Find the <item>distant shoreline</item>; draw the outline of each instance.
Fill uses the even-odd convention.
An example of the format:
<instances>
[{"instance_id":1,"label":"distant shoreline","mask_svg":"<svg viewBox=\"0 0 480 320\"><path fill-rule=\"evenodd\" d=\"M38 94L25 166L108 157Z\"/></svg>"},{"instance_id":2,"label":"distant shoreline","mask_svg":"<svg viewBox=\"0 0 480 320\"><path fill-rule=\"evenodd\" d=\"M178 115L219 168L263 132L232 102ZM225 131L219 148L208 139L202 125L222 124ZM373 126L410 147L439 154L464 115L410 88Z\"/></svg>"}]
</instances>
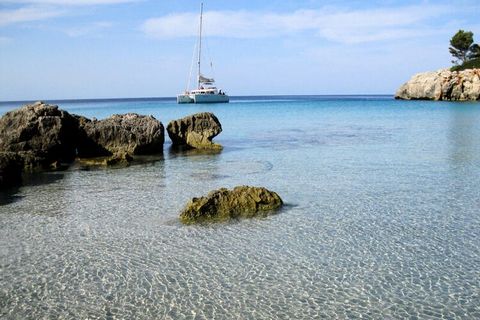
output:
<instances>
[{"instance_id":1,"label":"distant shoreline","mask_svg":"<svg viewBox=\"0 0 480 320\"><path fill-rule=\"evenodd\" d=\"M480 101L480 69L475 68L458 71L454 71L448 69L440 69L436 71L431 71L419 73L413 76L396 91L395 99L406 100L421 100L461 102L474 101Z\"/></svg>"}]
</instances>

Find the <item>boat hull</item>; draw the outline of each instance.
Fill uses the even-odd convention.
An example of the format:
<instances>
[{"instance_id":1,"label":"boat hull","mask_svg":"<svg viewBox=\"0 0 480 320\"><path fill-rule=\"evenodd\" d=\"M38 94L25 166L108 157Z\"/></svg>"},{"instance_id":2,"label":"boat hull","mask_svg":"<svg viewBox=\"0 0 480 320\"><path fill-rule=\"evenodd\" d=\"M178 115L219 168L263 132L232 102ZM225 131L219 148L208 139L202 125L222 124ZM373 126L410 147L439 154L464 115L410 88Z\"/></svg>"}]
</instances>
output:
<instances>
[{"instance_id":1,"label":"boat hull","mask_svg":"<svg viewBox=\"0 0 480 320\"><path fill-rule=\"evenodd\" d=\"M191 95L185 94L180 94L182 95L177 95L177 103L181 104L186 103L194 103L194 101L192 97L189 96Z\"/></svg>"},{"instance_id":2,"label":"boat hull","mask_svg":"<svg viewBox=\"0 0 480 320\"><path fill-rule=\"evenodd\" d=\"M220 94L193 94L192 96L195 104L196 103L228 103L229 101L229 97L228 95Z\"/></svg>"},{"instance_id":3,"label":"boat hull","mask_svg":"<svg viewBox=\"0 0 480 320\"><path fill-rule=\"evenodd\" d=\"M181 104L190 103L228 103L229 101L229 96L224 94L179 94L181 95L177 95L177 103Z\"/></svg>"}]
</instances>

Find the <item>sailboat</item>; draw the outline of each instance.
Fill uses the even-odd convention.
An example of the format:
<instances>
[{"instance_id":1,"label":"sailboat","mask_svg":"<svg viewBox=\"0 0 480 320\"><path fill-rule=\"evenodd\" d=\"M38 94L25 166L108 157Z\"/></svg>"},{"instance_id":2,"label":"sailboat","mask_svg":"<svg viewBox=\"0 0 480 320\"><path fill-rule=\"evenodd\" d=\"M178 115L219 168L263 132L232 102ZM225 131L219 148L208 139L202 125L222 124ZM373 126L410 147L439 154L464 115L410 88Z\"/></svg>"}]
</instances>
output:
<instances>
[{"instance_id":1,"label":"sailboat","mask_svg":"<svg viewBox=\"0 0 480 320\"><path fill-rule=\"evenodd\" d=\"M187 84L187 88L184 93L177 95L177 103L229 103L229 97L226 93L219 89L215 86L215 79L206 77L201 73L201 65L202 43L202 29L203 7L203 3L201 3L200 13L199 34L198 41L197 64L198 67L197 72L197 89L189 90ZM193 60L192 65L193 67Z\"/></svg>"}]
</instances>

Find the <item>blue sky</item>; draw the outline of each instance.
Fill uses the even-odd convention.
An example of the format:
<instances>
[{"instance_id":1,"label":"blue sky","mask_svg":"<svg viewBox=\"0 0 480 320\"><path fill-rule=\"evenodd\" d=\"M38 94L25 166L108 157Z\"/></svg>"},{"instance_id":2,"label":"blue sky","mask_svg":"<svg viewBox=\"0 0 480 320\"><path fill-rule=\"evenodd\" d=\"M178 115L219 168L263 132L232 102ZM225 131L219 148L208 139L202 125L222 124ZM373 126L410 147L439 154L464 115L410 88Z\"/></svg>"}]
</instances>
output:
<instances>
[{"instance_id":1,"label":"blue sky","mask_svg":"<svg viewBox=\"0 0 480 320\"><path fill-rule=\"evenodd\" d=\"M474 31L476 41L480 42L480 1L327 1L209 1L205 0L206 61L212 60L218 85L232 95L295 94L391 94L414 73L448 67L451 60L448 50L449 39L459 29ZM0 0L0 101L16 100L174 96L185 88L192 59L200 1L96 0ZM205 74L210 77L212 72L206 69Z\"/></svg>"}]
</instances>

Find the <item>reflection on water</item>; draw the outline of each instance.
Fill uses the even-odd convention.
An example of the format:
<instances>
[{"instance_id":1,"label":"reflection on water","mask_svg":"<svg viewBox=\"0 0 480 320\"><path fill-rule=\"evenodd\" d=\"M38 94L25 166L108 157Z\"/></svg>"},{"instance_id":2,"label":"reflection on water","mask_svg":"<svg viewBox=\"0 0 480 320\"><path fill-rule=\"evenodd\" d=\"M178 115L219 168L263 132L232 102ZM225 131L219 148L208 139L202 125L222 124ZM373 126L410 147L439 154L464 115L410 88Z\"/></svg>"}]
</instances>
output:
<instances>
[{"instance_id":1,"label":"reflection on water","mask_svg":"<svg viewBox=\"0 0 480 320\"><path fill-rule=\"evenodd\" d=\"M120 169L72 170L49 174L40 179L53 179L48 183L32 183L15 191L18 201L9 201L0 207L0 318L66 318L235 319L388 318L480 318L480 216L479 133L480 106L438 103L376 100L303 100L296 101L253 101L235 103L235 109L212 106L225 131L216 139L226 148L219 154L188 154L167 151L163 158ZM203 226L182 226L178 221L178 213L191 197L205 195L209 190L242 184L261 185L278 192L288 205L280 214L263 218ZM157 118L175 119L188 112L173 105L159 107ZM143 110L142 102L136 102L135 111L153 110L150 101ZM255 110L255 119L246 116Z\"/></svg>"},{"instance_id":2,"label":"reflection on water","mask_svg":"<svg viewBox=\"0 0 480 320\"><path fill-rule=\"evenodd\" d=\"M448 144L450 147L450 157L454 166L461 166L462 162L466 162L478 160L478 156L480 151L480 129L478 125L480 122L480 114L477 112L472 112L471 109L476 107L474 103L466 103L450 109L450 122L448 134Z\"/></svg>"},{"instance_id":3,"label":"reflection on water","mask_svg":"<svg viewBox=\"0 0 480 320\"><path fill-rule=\"evenodd\" d=\"M189 147L183 146L175 146L169 145L171 146L167 149L169 150L169 155L171 158L179 156L214 156L219 154L223 152L223 149L194 149Z\"/></svg>"}]
</instances>

